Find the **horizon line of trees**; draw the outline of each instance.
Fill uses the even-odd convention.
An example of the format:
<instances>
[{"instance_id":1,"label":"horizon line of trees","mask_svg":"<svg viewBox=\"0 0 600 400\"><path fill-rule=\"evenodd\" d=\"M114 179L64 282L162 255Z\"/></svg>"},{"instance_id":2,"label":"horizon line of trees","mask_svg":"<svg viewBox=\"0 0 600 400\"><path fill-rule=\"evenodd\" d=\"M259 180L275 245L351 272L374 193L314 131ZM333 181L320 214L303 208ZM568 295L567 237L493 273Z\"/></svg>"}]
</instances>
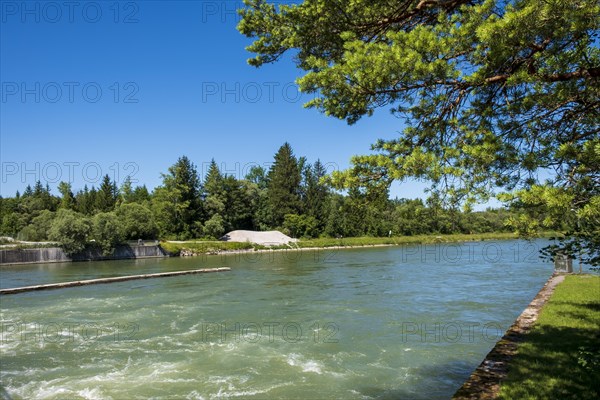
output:
<instances>
[{"instance_id":1,"label":"horizon line of trees","mask_svg":"<svg viewBox=\"0 0 600 400\"><path fill-rule=\"evenodd\" d=\"M134 187L128 176L120 188L106 174L98 188L86 186L74 194L70 183L62 182L57 186L61 196L52 195L48 185L44 186L39 181L14 197L0 198L0 234L30 241L57 241L70 253L81 251L93 240L108 255L117 244L128 240L147 239L166 239L219 238L229 231L238 229L261 230L278 230L298 238L369 236L439 234L512 231L506 222L518 220L519 211L502 208L476 212L466 212L444 206L442 199L435 194L425 201L418 199L390 199L388 190L374 192L354 188L342 193L333 189L328 183L325 166L318 160L310 164L305 157L296 157L288 142L279 147L269 171L255 165L243 179L222 173L213 158L203 182L190 158L182 156L162 176L162 184L150 192L145 185Z\"/></svg>"}]
</instances>

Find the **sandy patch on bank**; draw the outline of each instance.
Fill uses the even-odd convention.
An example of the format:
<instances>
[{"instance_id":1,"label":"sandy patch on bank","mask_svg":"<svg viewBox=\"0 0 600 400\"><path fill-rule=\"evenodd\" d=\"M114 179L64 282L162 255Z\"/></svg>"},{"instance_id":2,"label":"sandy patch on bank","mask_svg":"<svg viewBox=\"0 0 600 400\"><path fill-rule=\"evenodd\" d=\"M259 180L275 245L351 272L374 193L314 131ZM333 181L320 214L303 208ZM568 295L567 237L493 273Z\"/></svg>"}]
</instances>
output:
<instances>
[{"instance_id":1,"label":"sandy patch on bank","mask_svg":"<svg viewBox=\"0 0 600 400\"><path fill-rule=\"evenodd\" d=\"M265 232L241 230L237 230L228 233L219 239L221 240L231 242L248 242L266 246L284 245L297 242L297 239L294 239L278 231L265 231Z\"/></svg>"}]
</instances>

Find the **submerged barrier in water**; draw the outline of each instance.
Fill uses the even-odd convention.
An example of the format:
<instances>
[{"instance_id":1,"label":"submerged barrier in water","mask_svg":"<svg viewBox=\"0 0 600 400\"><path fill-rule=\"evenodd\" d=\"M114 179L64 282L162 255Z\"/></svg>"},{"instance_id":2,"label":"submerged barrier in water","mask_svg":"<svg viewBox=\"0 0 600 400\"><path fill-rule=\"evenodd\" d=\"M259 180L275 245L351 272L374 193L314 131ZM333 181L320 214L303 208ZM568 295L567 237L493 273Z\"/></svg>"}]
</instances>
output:
<instances>
[{"instance_id":1,"label":"submerged barrier in water","mask_svg":"<svg viewBox=\"0 0 600 400\"><path fill-rule=\"evenodd\" d=\"M132 280L166 277L194 274L231 271L231 268L225 267L221 268L202 269L183 271L179 271L158 273L104 278L103 278L57 283L27 286L14 288L0 289L0 295L8 294L12 294L30 291L45 290L58 289L70 287L81 286L96 284L102 284L127 281Z\"/></svg>"}]
</instances>

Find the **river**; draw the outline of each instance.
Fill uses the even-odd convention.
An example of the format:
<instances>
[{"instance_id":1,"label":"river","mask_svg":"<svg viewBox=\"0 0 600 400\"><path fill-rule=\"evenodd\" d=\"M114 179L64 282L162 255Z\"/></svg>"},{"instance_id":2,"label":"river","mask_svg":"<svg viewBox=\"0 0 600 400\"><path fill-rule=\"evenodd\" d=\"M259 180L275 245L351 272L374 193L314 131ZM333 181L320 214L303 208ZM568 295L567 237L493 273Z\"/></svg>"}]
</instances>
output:
<instances>
[{"instance_id":1,"label":"river","mask_svg":"<svg viewBox=\"0 0 600 400\"><path fill-rule=\"evenodd\" d=\"M552 264L537 257L544 240L529 242L516 240L361 249L263 253L216 256L0 267L0 288L102 277L225 266L233 268L231 272L191 275L0 296L0 383L13 399L48 398L124 399L167 398L207 399L228 398L313 399L447 399L456 391L552 274Z\"/></svg>"}]
</instances>

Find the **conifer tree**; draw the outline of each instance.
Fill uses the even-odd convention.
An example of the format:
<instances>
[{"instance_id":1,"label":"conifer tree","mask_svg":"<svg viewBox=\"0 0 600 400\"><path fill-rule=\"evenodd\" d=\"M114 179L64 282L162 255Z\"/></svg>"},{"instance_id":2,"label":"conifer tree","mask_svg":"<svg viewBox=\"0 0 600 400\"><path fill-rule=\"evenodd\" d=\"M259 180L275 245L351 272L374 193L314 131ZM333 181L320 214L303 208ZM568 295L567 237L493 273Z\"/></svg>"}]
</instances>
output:
<instances>
[{"instance_id":1,"label":"conifer tree","mask_svg":"<svg viewBox=\"0 0 600 400\"><path fill-rule=\"evenodd\" d=\"M99 212L105 212L113 211L116 203L118 190L117 189L116 183L112 182L108 174L103 177L103 179L100 188L97 193L95 201L95 207Z\"/></svg>"},{"instance_id":2,"label":"conifer tree","mask_svg":"<svg viewBox=\"0 0 600 400\"><path fill-rule=\"evenodd\" d=\"M183 239L198 236L197 226L202 216L202 205L201 200L202 188L196 167L186 156L182 156L168 169L168 173L163 175L163 185L155 190L153 201L153 206L162 234L169 235L176 235Z\"/></svg>"},{"instance_id":3,"label":"conifer tree","mask_svg":"<svg viewBox=\"0 0 600 400\"><path fill-rule=\"evenodd\" d=\"M267 189L268 205L270 209L272 227L278 227L282 225L286 214L299 214L301 207L300 191L301 175L297 159L294 155L290 144L286 142L280 148L275 156L273 165L271 167L268 174L268 185Z\"/></svg>"},{"instance_id":4,"label":"conifer tree","mask_svg":"<svg viewBox=\"0 0 600 400\"><path fill-rule=\"evenodd\" d=\"M212 159L204 182L205 202L205 208L208 220L216 214L222 215L225 210L225 196L224 179L214 159Z\"/></svg>"},{"instance_id":5,"label":"conifer tree","mask_svg":"<svg viewBox=\"0 0 600 400\"><path fill-rule=\"evenodd\" d=\"M326 170L320 160L317 160L312 167L309 163L304 169L305 194L304 201L304 210L307 215L311 216L317 220L321 229L326 223L327 204L329 193L329 187L321 181L326 175Z\"/></svg>"}]
</instances>

